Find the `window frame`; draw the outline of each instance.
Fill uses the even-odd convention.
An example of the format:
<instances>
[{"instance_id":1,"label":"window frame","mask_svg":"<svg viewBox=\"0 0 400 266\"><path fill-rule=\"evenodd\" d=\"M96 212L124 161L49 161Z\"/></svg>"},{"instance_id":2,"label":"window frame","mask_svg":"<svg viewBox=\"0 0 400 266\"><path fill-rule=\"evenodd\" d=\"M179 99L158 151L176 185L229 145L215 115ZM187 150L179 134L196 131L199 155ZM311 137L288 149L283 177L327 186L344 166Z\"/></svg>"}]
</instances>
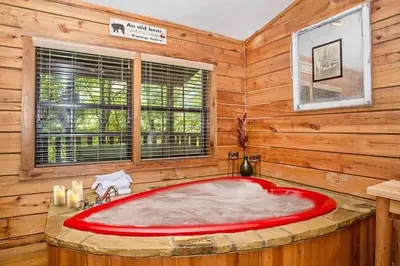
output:
<instances>
[{"instance_id":1,"label":"window frame","mask_svg":"<svg viewBox=\"0 0 400 266\"><path fill-rule=\"evenodd\" d=\"M132 144L131 131L132 95L131 79L133 63L132 59L134 55L128 54L124 57L104 56L99 53L89 56L85 53L43 47L38 45L35 49L36 53L36 104L35 151L36 155L35 164L37 168L42 167L93 163L131 161L132 159L131 152ZM98 115L96 128L89 130L78 129L82 124L75 120L81 111L94 113ZM88 93L94 93L95 99L87 100L73 97L74 93L83 90L81 81L91 83L98 79L98 88L104 88L95 93L91 84ZM60 82L64 88L63 93L53 98L46 96L46 83L48 79ZM126 122L125 127L113 130L107 129L106 118L109 110L109 117L115 115L122 119ZM63 130L50 130L47 126L59 119L46 115L49 111L65 113L63 119L57 122L62 123ZM105 72L87 73L80 69L91 63L96 68L100 62L104 67ZM109 101L119 92L124 98L123 102L117 101L107 102L107 90L110 96ZM119 71L118 76L106 72L111 69ZM117 84L117 88L113 88L113 84ZM116 136L118 143L114 143ZM85 145L86 140L90 144ZM64 60L61 64L59 60ZM57 61L48 61L53 59ZM105 88L109 87L109 91Z\"/></svg>"},{"instance_id":2,"label":"window frame","mask_svg":"<svg viewBox=\"0 0 400 266\"><path fill-rule=\"evenodd\" d=\"M167 169L186 168L202 166L216 166L218 162L216 155L217 133L217 70L215 65L211 64L180 59L111 48L107 47L66 42L63 41L32 36L22 36L23 48L22 68L21 133L21 155L20 180L69 177L87 175L93 175L106 172L110 172L122 169L129 172ZM35 167L35 143L36 89L35 85L36 69L35 46L86 53L128 58L133 60L132 77L132 122L132 148L131 161L111 161L75 163L70 165L55 165ZM143 161L141 157L141 146L140 142L141 136L140 124L141 118L141 78L142 58L170 64L177 64L190 67L207 68L211 71L211 82L209 95L210 121L210 155L200 157L147 159Z\"/></svg>"},{"instance_id":3,"label":"window frame","mask_svg":"<svg viewBox=\"0 0 400 266\"><path fill-rule=\"evenodd\" d=\"M167 165L175 166L193 162L194 164L187 167L206 165L215 165L218 163L216 158L217 130L217 70L215 65L163 56L143 53L138 53L134 62L134 77L133 75L134 84L133 99L134 97L133 109L133 116L134 118L133 125L134 147L141 147L141 114L142 110L141 101L142 81L141 83L142 69L142 61L147 61L166 64L196 68L200 68L211 71L211 80L209 96L209 103L208 103L210 110L209 114L210 118L210 154L204 156L188 157L143 159L141 157L141 148L133 148L134 163L139 163L145 165Z\"/></svg>"},{"instance_id":4,"label":"window frame","mask_svg":"<svg viewBox=\"0 0 400 266\"><path fill-rule=\"evenodd\" d=\"M192 113L200 114L201 121L209 121L210 115L210 103L203 100L209 98L210 87L212 86L212 75L213 65L196 62L188 62L188 61L171 58L165 58L158 56L143 54L144 59L142 62L153 64L153 63L158 66L162 65L170 67L180 67L205 71L208 71L207 76L209 79L206 83L202 83L202 107L194 107L186 109L183 107L175 107L174 104L175 97L174 96L175 89L169 88L167 94L167 100L172 106L167 105L155 108L154 111L169 113L166 118L167 122L167 130L159 133L164 133L167 135L174 134L173 126L172 125L174 120L173 117L176 113ZM210 157L211 150L208 143L209 139L207 137L207 141L200 141L200 152L205 154L182 155L178 155L154 157L142 158L142 161L149 161L166 160L177 159L200 158L206 158ZM200 138L203 140L205 136L210 136L210 122L202 123L201 126ZM153 110L154 107L147 106L147 110ZM145 111L145 107L141 106L141 111ZM143 90L143 84L141 84L141 93ZM145 145L141 142L141 149ZM168 141L167 144L173 144ZM204 88L208 88L206 92ZM202 73L202 78L204 77ZM143 63L142 68L143 70Z\"/></svg>"}]
</instances>

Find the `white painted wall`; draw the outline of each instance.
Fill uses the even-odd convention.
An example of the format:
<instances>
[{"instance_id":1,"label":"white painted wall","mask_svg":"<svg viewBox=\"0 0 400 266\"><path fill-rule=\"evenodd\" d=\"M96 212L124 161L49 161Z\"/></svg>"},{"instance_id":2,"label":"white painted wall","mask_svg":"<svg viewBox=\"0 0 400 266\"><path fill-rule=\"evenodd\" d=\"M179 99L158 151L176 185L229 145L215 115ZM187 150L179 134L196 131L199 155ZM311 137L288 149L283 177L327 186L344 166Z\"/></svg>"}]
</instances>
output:
<instances>
[{"instance_id":1,"label":"white painted wall","mask_svg":"<svg viewBox=\"0 0 400 266\"><path fill-rule=\"evenodd\" d=\"M280 12L293 2L293 0L195 0L99 0L84 0L87 2L115 8L121 10L188 26L220 34L237 39L243 40L259 29L272 19Z\"/></svg>"}]
</instances>

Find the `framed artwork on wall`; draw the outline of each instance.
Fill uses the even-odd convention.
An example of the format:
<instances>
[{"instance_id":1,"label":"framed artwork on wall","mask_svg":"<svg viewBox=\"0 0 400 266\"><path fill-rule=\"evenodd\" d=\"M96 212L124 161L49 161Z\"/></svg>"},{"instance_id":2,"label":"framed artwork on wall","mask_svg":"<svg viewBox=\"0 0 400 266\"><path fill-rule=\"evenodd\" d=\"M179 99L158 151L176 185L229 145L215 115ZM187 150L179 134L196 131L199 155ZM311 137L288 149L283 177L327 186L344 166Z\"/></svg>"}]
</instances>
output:
<instances>
[{"instance_id":1,"label":"framed artwork on wall","mask_svg":"<svg viewBox=\"0 0 400 266\"><path fill-rule=\"evenodd\" d=\"M371 39L370 16L370 3L367 2L313 25L292 34L291 65L293 84L293 103L295 111L317 110L322 109L368 105L372 105L371 80Z\"/></svg>"},{"instance_id":2,"label":"framed artwork on wall","mask_svg":"<svg viewBox=\"0 0 400 266\"><path fill-rule=\"evenodd\" d=\"M339 39L334 41L323 44L312 48L312 62L313 78L313 82L322 81L337 78L343 77L342 52L342 41L343 40Z\"/></svg>"}]
</instances>

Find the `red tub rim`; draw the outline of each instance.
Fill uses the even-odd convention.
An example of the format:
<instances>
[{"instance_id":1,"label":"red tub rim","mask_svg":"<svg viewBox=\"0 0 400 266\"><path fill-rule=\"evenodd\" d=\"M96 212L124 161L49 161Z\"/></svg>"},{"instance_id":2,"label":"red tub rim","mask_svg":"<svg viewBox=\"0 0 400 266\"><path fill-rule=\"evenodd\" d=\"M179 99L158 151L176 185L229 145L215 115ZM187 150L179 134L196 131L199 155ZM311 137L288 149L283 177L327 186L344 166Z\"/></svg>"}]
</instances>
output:
<instances>
[{"instance_id":1,"label":"red tub rim","mask_svg":"<svg viewBox=\"0 0 400 266\"><path fill-rule=\"evenodd\" d=\"M264 179L240 177L222 177L188 182L168 186L147 191L135 194L104 204L92 207L64 221L64 226L83 231L88 231L99 234L125 236L141 236L146 237L182 235L183 236L213 234L218 233L232 233L250 230L255 230L268 228L306 220L328 213L336 209L336 202L327 196L317 192L297 188L283 187L278 187L273 183ZM84 219L93 214L113 207L123 203L145 197L157 193L175 188L189 185L217 181L221 180L242 180L257 183L267 191L274 194L291 193L295 193L314 202L315 206L308 210L290 215L274 218L270 218L237 223L190 225L158 226L144 227L133 226L109 225L100 223L86 222Z\"/></svg>"}]
</instances>

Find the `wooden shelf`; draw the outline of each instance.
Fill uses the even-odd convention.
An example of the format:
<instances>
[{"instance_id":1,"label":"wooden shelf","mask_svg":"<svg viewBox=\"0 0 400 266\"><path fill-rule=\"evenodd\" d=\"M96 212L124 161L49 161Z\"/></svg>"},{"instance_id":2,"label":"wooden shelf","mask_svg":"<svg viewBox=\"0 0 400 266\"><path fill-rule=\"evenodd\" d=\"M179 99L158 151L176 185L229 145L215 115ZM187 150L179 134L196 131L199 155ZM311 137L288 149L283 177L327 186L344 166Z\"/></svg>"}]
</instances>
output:
<instances>
[{"instance_id":1,"label":"wooden shelf","mask_svg":"<svg viewBox=\"0 0 400 266\"><path fill-rule=\"evenodd\" d=\"M367 188L367 194L378 197L380 197L392 200L400 201L400 181L392 180L384 182L383 182L376 185L370 186Z\"/></svg>"}]
</instances>

